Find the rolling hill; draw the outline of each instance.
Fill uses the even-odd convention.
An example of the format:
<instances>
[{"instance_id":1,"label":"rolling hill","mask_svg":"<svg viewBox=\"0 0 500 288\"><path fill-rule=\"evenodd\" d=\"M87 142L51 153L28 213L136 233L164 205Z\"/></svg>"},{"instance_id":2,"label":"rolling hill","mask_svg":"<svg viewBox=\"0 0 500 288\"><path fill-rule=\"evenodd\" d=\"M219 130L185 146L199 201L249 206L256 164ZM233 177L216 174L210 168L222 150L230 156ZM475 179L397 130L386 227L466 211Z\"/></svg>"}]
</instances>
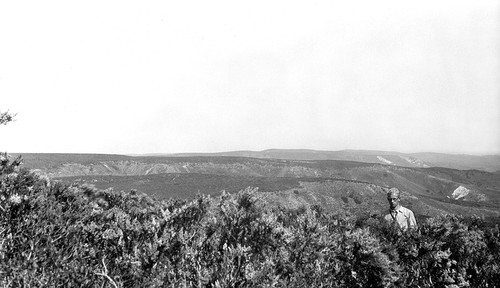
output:
<instances>
[{"instance_id":1,"label":"rolling hill","mask_svg":"<svg viewBox=\"0 0 500 288\"><path fill-rule=\"evenodd\" d=\"M23 154L25 166L66 183L87 183L103 189L112 187L116 190L126 190L135 189L146 193L158 199L178 198L191 199L197 194L206 194L217 195L223 190L234 192L250 187L257 187L266 201L282 206L319 205L327 209L340 211L345 210L376 215L384 212L387 208L385 193L387 188L395 187L403 191L403 204L413 209L417 215L434 216L440 214L482 215L488 217L500 217L500 174L477 170L461 170L438 167L424 168L398 166L393 164L385 164L338 160L290 160L271 158L258 158L227 156L177 156L173 157L75 154ZM387 155L382 155L387 159L392 159Z\"/></svg>"},{"instance_id":2,"label":"rolling hill","mask_svg":"<svg viewBox=\"0 0 500 288\"><path fill-rule=\"evenodd\" d=\"M386 164L408 167L441 167L454 169L467 170L473 169L491 172L500 171L500 155L487 155L483 156L454 154L434 153L406 153L382 151L358 150L324 151L301 149L269 149L261 151L238 151L214 153L188 153L164 155L165 156L223 156L246 157L270 159L305 160L339 160Z\"/></svg>"}]
</instances>

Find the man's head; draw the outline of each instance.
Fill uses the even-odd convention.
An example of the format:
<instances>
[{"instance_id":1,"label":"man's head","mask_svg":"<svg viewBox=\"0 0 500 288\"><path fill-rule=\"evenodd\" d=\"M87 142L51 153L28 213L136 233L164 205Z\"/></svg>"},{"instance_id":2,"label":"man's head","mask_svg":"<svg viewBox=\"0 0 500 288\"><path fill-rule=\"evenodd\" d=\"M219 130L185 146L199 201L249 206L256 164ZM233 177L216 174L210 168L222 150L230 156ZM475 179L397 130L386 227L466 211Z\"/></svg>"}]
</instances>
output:
<instances>
[{"instance_id":1,"label":"man's head","mask_svg":"<svg viewBox=\"0 0 500 288\"><path fill-rule=\"evenodd\" d=\"M387 193L387 198L391 209L394 209L398 207L400 202L400 191L396 188L391 188Z\"/></svg>"}]
</instances>

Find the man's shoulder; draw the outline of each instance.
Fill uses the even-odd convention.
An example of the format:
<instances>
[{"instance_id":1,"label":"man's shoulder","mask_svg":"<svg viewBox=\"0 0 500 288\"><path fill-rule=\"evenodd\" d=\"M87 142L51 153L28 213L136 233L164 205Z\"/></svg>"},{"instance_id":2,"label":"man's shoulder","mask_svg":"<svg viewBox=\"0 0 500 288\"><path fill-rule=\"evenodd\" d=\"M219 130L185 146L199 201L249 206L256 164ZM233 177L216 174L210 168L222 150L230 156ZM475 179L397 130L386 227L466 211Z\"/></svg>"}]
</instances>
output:
<instances>
[{"instance_id":1,"label":"man's shoulder","mask_svg":"<svg viewBox=\"0 0 500 288\"><path fill-rule=\"evenodd\" d=\"M407 214L414 213L409 209L405 207L401 206L400 206L399 211L405 214Z\"/></svg>"}]
</instances>

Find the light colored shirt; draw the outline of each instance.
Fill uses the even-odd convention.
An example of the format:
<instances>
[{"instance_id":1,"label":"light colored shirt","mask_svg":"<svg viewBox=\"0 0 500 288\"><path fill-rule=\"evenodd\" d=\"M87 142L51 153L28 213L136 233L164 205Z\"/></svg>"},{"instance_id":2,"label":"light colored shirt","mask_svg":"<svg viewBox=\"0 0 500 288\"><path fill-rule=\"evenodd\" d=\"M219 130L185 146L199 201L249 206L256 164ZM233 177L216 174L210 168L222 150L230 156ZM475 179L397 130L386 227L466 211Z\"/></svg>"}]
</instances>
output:
<instances>
[{"instance_id":1,"label":"light colored shirt","mask_svg":"<svg viewBox=\"0 0 500 288\"><path fill-rule=\"evenodd\" d=\"M401 229L406 230L409 228L413 229L417 227L417 224L414 215L412 211L402 206L399 206L395 208L397 209L391 210L390 209L389 214L385 215L384 219L388 222L391 222L396 221L396 222Z\"/></svg>"}]
</instances>

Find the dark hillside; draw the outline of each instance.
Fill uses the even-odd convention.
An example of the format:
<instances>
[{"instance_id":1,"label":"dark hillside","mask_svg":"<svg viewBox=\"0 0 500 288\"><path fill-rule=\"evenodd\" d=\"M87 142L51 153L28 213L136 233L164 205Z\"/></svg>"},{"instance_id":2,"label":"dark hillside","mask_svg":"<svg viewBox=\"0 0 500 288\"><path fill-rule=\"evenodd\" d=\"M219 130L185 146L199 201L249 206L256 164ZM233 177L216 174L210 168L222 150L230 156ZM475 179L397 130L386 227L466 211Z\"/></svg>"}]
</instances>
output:
<instances>
[{"instance_id":1,"label":"dark hillside","mask_svg":"<svg viewBox=\"0 0 500 288\"><path fill-rule=\"evenodd\" d=\"M380 186L362 181L327 178L268 177L219 175L209 174L182 173L180 174L163 174L124 176L84 176L56 178L68 184L91 184L100 189L113 188L118 191L128 191L132 189L144 192L157 199L193 199L200 194L218 196L222 190L233 193L249 187L256 187L265 201L277 206L293 208L317 205L328 211L347 212L355 215L368 213L375 215L386 213L387 208L386 195L387 189L392 186ZM446 197L429 195L416 195L403 190L402 204L412 209L417 215L434 216L445 214L457 214L466 216L479 215L490 217L499 217L499 205L488 202L475 202L451 199Z\"/></svg>"},{"instance_id":2,"label":"dark hillside","mask_svg":"<svg viewBox=\"0 0 500 288\"><path fill-rule=\"evenodd\" d=\"M178 199L192 199L197 194L217 195L223 190L233 192L249 187L258 187L260 192L283 192L286 199L330 208L346 201L341 197L347 197L337 185L330 185L328 193L323 193L318 190L325 181L342 180L372 184L378 187L396 187L417 201L408 203L418 208L416 212L425 215L449 214L498 216L500 209L500 181L499 174L475 170L459 170L444 168L416 168L350 161L326 160L293 160L219 156L161 157L135 157L115 155L87 155L57 154L51 161L49 153L41 156L31 155L25 156L26 167L37 168L38 172L62 180L66 183L88 183L102 189L113 187L118 190L136 189L159 199L167 199L171 197ZM300 197L296 194L285 194L295 190L302 191L306 182L315 184ZM354 203L357 209L366 209L359 203ZM375 200L374 207L379 207Z\"/></svg>"},{"instance_id":3,"label":"dark hillside","mask_svg":"<svg viewBox=\"0 0 500 288\"><path fill-rule=\"evenodd\" d=\"M215 174L183 173L172 173L170 174L136 175L126 176L77 176L71 177L55 178L69 184L73 183L80 184L91 184L100 189L105 189L113 187L115 190L127 191L133 189L144 192L153 197L160 200L167 200L171 198L193 200L198 194L213 195L220 195L223 190L230 193L235 193L249 187L258 187L260 191L278 191L291 189L295 187L300 187L300 178L274 178L254 176L235 176Z\"/></svg>"}]
</instances>

